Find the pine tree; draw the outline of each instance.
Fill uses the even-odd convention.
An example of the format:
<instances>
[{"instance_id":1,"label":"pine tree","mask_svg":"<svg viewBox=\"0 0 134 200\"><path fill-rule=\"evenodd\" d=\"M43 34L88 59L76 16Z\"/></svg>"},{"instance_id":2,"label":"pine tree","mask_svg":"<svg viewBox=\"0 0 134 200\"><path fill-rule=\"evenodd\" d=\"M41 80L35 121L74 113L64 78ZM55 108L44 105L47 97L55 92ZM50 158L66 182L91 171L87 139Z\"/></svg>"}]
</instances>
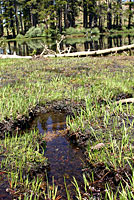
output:
<instances>
[{"instance_id":1,"label":"pine tree","mask_svg":"<svg viewBox=\"0 0 134 200\"><path fill-rule=\"evenodd\" d=\"M2 1L0 1L0 36L3 36L4 32L3 21L2 8L3 10L2 6L3 8L2 3Z\"/></svg>"},{"instance_id":2,"label":"pine tree","mask_svg":"<svg viewBox=\"0 0 134 200\"><path fill-rule=\"evenodd\" d=\"M83 0L83 27L87 28L88 26L88 9L87 0Z\"/></svg>"}]
</instances>

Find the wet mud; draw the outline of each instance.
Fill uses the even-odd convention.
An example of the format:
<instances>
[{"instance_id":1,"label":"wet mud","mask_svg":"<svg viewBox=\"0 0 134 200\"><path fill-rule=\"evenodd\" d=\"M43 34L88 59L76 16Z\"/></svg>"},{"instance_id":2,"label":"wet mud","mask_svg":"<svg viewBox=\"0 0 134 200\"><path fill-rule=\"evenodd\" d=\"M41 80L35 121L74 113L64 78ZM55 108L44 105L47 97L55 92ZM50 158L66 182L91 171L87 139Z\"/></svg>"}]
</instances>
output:
<instances>
[{"instance_id":1,"label":"wet mud","mask_svg":"<svg viewBox=\"0 0 134 200\"><path fill-rule=\"evenodd\" d=\"M27 116L20 115L19 114L15 120L14 120L10 118L5 118L4 121L0 122L0 138L4 138L5 133L7 133L7 132L11 134L14 132L22 130L26 130L26 129L30 128L30 125L32 121L33 121L35 117L39 115L39 113L43 113L44 114L48 112L55 111L53 112L57 111L66 113L66 115L74 116L74 112L78 113L79 112L81 107L85 107L85 103L84 101L78 102L72 102L69 100L62 100L64 101L59 101L47 102L45 106L43 105L38 105L31 109L29 109L28 114Z\"/></svg>"},{"instance_id":2,"label":"wet mud","mask_svg":"<svg viewBox=\"0 0 134 200\"><path fill-rule=\"evenodd\" d=\"M1 170L0 173L0 200L12 200L13 198L13 196L9 193L8 188L9 190L10 186L7 176L7 173L6 172ZM0 165L3 158L4 159L3 155L2 155L6 150L5 148L3 152L3 150L2 151L0 154ZM1 146L0 145L0 150L4 148Z\"/></svg>"},{"instance_id":3,"label":"wet mud","mask_svg":"<svg viewBox=\"0 0 134 200\"><path fill-rule=\"evenodd\" d=\"M1 172L0 173L0 200L12 200L13 198L13 196L8 192L8 188L10 188L10 187L9 183L7 179L7 175L5 173Z\"/></svg>"}]
</instances>

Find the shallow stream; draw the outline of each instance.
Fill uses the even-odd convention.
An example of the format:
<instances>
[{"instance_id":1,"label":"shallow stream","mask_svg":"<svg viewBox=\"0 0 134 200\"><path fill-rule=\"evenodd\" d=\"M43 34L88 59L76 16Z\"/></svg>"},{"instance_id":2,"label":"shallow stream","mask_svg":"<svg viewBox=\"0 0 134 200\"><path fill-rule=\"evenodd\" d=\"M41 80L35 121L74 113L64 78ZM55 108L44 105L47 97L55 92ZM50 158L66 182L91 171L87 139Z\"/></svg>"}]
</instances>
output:
<instances>
[{"instance_id":1,"label":"shallow stream","mask_svg":"<svg viewBox=\"0 0 134 200\"><path fill-rule=\"evenodd\" d=\"M52 177L54 177L54 181L55 185L58 185L58 195L62 196L63 200L67 199L65 189L64 182L64 178L65 176L67 186L69 191L71 192L71 198L75 200L75 196L74 187L72 183L73 179L73 175L75 177L79 185L83 184L82 170L84 163L84 158L81 150L77 147L72 144L71 144L66 135L66 115L63 113L58 113L60 112L55 113L51 112L53 113L42 114L34 120L33 124L34 128L36 125L38 129L41 134L42 134L46 133L46 139L47 143L45 152L45 156L47 157L50 164L50 170L48 171L48 175L49 183L52 184Z\"/></svg>"}]
</instances>

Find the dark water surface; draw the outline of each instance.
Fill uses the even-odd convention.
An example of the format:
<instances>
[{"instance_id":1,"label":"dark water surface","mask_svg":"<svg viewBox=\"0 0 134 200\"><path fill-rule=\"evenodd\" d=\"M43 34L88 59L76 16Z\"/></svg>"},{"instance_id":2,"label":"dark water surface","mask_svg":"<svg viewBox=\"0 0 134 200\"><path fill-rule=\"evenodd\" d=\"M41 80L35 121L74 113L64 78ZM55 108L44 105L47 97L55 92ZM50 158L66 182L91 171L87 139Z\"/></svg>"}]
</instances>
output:
<instances>
[{"instance_id":1,"label":"dark water surface","mask_svg":"<svg viewBox=\"0 0 134 200\"><path fill-rule=\"evenodd\" d=\"M7 176L7 174L1 171L0 172L0 200L12 200L12 196L9 194L10 193L6 191L10 188L10 187ZM2 155L0 158L0 163L2 160L3 159L4 159ZM1 145L0 147L1 149Z\"/></svg>"},{"instance_id":2,"label":"dark water surface","mask_svg":"<svg viewBox=\"0 0 134 200\"><path fill-rule=\"evenodd\" d=\"M9 189L9 184L7 180L7 176L4 174L0 174L0 200L12 200L12 196L6 191L7 189L8 187Z\"/></svg>"},{"instance_id":3,"label":"dark water surface","mask_svg":"<svg viewBox=\"0 0 134 200\"><path fill-rule=\"evenodd\" d=\"M42 134L46 133L47 143L45 154L46 158L47 157L50 164L50 171L48 171L48 175L49 183L52 184L52 178L54 175L54 180L55 185L58 185L58 194L62 196L62 199L67 199L65 190L64 181L64 177L65 177L68 188L71 192L72 199L75 199L74 195L75 197L74 187L72 183L73 179L72 177L74 176L78 182L79 186L83 183L82 170L84 162L84 158L82 153L81 150L69 142L69 141L64 133L66 130L66 118L65 114L56 112L58 113L49 113L40 115L34 122L34 126L37 125L37 129L38 127L40 133Z\"/></svg>"},{"instance_id":4,"label":"dark water surface","mask_svg":"<svg viewBox=\"0 0 134 200\"><path fill-rule=\"evenodd\" d=\"M129 45L134 43L134 35L130 35L128 34L124 35L121 33L117 35L93 35L89 37L77 37L67 38L61 42L60 47L61 50L64 50L71 45L72 46L71 51L72 52L78 52L91 50L90 51L105 49L116 47L119 47L125 45ZM36 39L26 39L15 41L0 41L0 54L15 54L24 56L37 54L35 55L37 55L41 54L44 48L44 45L47 45L50 50L56 51L56 41L51 39L47 39L43 38L39 39L38 38Z\"/></svg>"}]
</instances>

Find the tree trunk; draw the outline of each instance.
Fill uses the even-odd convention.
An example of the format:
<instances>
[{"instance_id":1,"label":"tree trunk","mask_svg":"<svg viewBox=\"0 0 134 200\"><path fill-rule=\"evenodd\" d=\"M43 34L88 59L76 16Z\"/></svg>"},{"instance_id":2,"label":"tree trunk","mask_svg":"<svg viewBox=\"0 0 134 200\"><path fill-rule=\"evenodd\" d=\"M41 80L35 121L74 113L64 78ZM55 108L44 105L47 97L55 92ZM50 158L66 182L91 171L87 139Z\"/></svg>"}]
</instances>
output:
<instances>
[{"instance_id":1,"label":"tree trunk","mask_svg":"<svg viewBox=\"0 0 134 200\"><path fill-rule=\"evenodd\" d=\"M75 27L75 16L73 10L72 12L72 16L71 21L70 25L71 23L71 27Z\"/></svg>"},{"instance_id":2,"label":"tree trunk","mask_svg":"<svg viewBox=\"0 0 134 200\"><path fill-rule=\"evenodd\" d=\"M74 6L75 2L76 1L72 0L71 7L70 5L71 12L70 19L70 23L71 27L75 27L75 14L76 16L75 8L75 4Z\"/></svg>"},{"instance_id":3,"label":"tree trunk","mask_svg":"<svg viewBox=\"0 0 134 200\"><path fill-rule=\"evenodd\" d=\"M30 18L31 26L35 26L33 24L33 19L32 8L30 8Z\"/></svg>"},{"instance_id":4,"label":"tree trunk","mask_svg":"<svg viewBox=\"0 0 134 200\"><path fill-rule=\"evenodd\" d=\"M86 28L87 28L88 24L88 20L87 9L87 4L86 0L83 0L83 27Z\"/></svg>"},{"instance_id":5,"label":"tree trunk","mask_svg":"<svg viewBox=\"0 0 134 200\"><path fill-rule=\"evenodd\" d=\"M55 29L56 28L55 25L55 20L54 11L55 13L54 7L53 7L55 2L53 1L55 0L51 0L50 3L50 4L52 7L51 14L50 15L50 19L51 23L50 21L50 27L51 29Z\"/></svg>"},{"instance_id":6,"label":"tree trunk","mask_svg":"<svg viewBox=\"0 0 134 200\"><path fill-rule=\"evenodd\" d=\"M104 18L103 13L103 6L102 8L103 4L103 1L102 4L99 0L99 6L98 4L99 8L99 28L100 32L103 32L103 23L104 25L103 20L103 16Z\"/></svg>"},{"instance_id":7,"label":"tree trunk","mask_svg":"<svg viewBox=\"0 0 134 200\"><path fill-rule=\"evenodd\" d=\"M33 22L32 23L34 24L32 25L36 27L38 23L38 14L37 13L32 15L33 17Z\"/></svg>"},{"instance_id":8,"label":"tree trunk","mask_svg":"<svg viewBox=\"0 0 134 200\"><path fill-rule=\"evenodd\" d=\"M6 26L7 38L9 36L9 32L8 25L6 25Z\"/></svg>"},{"instance_id":9,"label":"tree trunk","mask_svg":"<svg viewBox=\"0 0 134 200\"><path fill-rule=\"evenodd\" d=\"M122 29L122 0L118 0L117 3L117 7L119 11L119 14L117 14L116 23L116 27L120 29Z\"/></svg>"},{"instance_id":10,"label":"tree trunk","mask_svg":"<svg viewBox=\"0 0 134 200\"><path fill-rule=\"evenodd\" d=\"M62 8L58 8L57 12L58 20L57 18L58 23L57 27L58 27L59 32L62 33Z\"/></svg>"},{"instance_id":11,"label":"tree trunk","mask_svg":"<svg viewBox=\"0 0 134 200\"><path fill-rule=\"evenodd\" d=\"M89 15L89 28L92 28L93 24L93 14L91 12Z\"/></svg>"},{"instance_id":12,"label":"tree trunk","mask_svg":"<svg viewBox=\"0 0 134 200\"><path fill-rule=\"evenodd\" d=\"M103 30L103 28L102 17L103 16L99 15L99 29L101 33Z\"/></svg>"},{"instance_id":13,"label":"tree trunk","mask_svg":"<svg viewBox=\"0 0 134 200\"><path fill-rule=\"evenodd\" d=\"M22 18L22 14L21 10L19 15L20 19L20 23L21 29L22 34L24 34L24 30Z\"/></svg>"},{"instance_id":14,"label":"tree trunk","mask_svg":"<svg viewBox=\"0 0 134 200\"><path fill-rule=\"evenodd\" d=\"M116 27L117 29L119 24L118 23L118 18L119 18L117 14L116 19Z\"/></svg>"},{"instance_id":15,"label":"tree trunk","mask_svg":"<svg viewBox=\"0 0 134 200\"><path fill-rule=\"evenodd\" d=\"M0 18L0 37L3 36L4 33L3 22Z\"/></svg>"},{"instance_id":16,"label":"tree trunk","mask_svg":"<svg viewBox=\"0 0 134 200\"><path fill-rule=\"evenodd\" d=\"M27 28L26 21L24 19L24 35L26 33L28 29Z\"/></svg>"},{"instance_id":17,"label":"tree trunk","mask_svg":"<svg viewBox=\"0 0 134 200\"><path fill-rule=\"evenodd\" d=\"M95 13L94 18L94 27L97 27L97 15Z\"/></svg>"},{"instance_id":18,"label":"tree trunk","mask_svg":"<svg viewBox=\"0 0 134 200\"><path fill-rule=\"evenodd\" d=\"M13 6L11 1L9 2L10 8L10 25L12 32L13 38L15 38L15 33L14 20L14 16L12 6Z\"/></svg>"},{"instance_id":19,"label":"tree trunk","mask_svg":"<svg viewBox=\"0 0 134 200\"><path fill-rule=\"evenodd\" d=\"M17 9L17 5L16 0L14 0L15 16L16 24L17 35L20 33L19 26L18 13Z\"/></svg>"},{"instance_id":20,"label":"tree trunk","mask_svg":"<svg viewBox=\"0 0 134 200\"><path fill-rule=\"evenodd\" d=\"M122 29L122 0L119 0L119 6L120 10L119 19L119 28Z\"/></svg>"},{"instance_id":21,"label":"tree trunk","mask_svg":"<svg viewBox=\"0 0 134 200\"><path fill-rule=\"evenodd\" d=\"M112 2L108 3L108 7L107 20L107 28L110 30L112 27L112 16L111 11L112 7L111 3Z\"/></svg>"},{"instance_id":22,"label":"tree trunk","mask_svg":"<svg viewBox=\"0 0 134 200\"><path fill-rule=\"evenodd\" d=\"M131 5L132 1L133 0L130 0L129 5L129 13L128 26L129 30L131 28L131 24L132 12L132 3Z\"/></svg>"},{"instance_id":23,"label":"tree trunk","mask_svg":"<svg viewBox=\"0 0 134 200\"><path fill-rule=\"evenodd\" d=\"M0 3L0 36L3 36L4 33L3 22L1 15L2 15L1 2Z\"/></svg>"},{"instance_id":24,"label":"tree trunk","mask_svg":"<svg viewBox=\"0 0 134 200\"><path fill-rule=\"evenodd\" d=\"M68 16L67 18L68 12L67 4L66 2L64 9L64 27L65 29L69 27L68 18Z\"/></svg>"}]
</instances>

